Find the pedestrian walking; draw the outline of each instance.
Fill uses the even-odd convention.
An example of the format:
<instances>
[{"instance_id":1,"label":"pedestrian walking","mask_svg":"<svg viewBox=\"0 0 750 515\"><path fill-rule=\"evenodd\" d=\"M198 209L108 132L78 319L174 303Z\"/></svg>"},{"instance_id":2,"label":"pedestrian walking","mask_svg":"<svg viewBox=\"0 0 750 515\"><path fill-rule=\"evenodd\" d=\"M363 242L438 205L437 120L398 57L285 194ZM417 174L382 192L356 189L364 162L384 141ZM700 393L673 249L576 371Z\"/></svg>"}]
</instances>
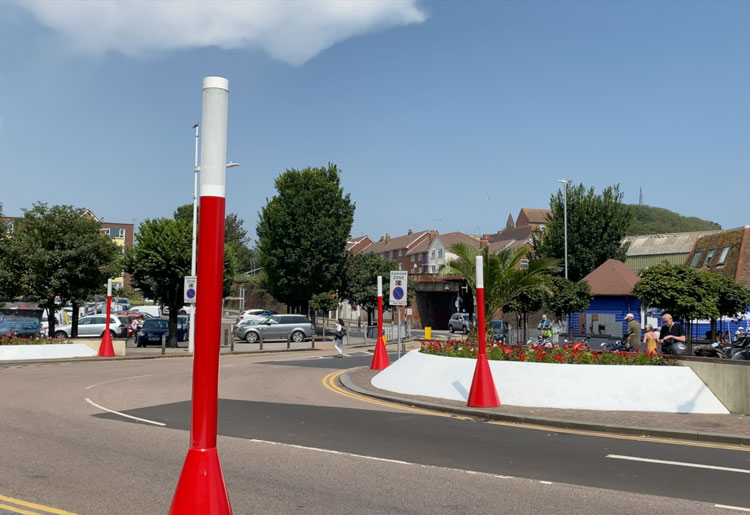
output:
<instances>
[{"instance_id":1,"label":"pedestrian walking","mask_svg":"<svg viewBox=\"0 0 750 515\"><path fill-rule=\"evenodd\" d=\"M632 352L638 352L641 339L641 325L639 321L637 321L632 313L628 313L625 318L627 322L627 327L625 337L625 342Z\"/></svg>"},{"instance_id":2,"label":"pedestrian walking","mask_svg":"<svg viewBox=\"0 0 750 515\"><path fill-rule=\"evenodd\" d=\"M346 332L344 321L340 318L338 318L337 322L335 335L334 340L334 346L338 353L335 357L339 358L343 358L343 339Z\"/></svg>"},{"instance_id":3,"label":"pedestrian walking","mask_svg":"<svg viewBox=\"0 0 750 515\"><path fill-rule=\"evenodd\" d=\"M646 347L646 354L650 356L654 356L657 351L657 347L659 336L659 334L654 328L651 324L647 324L645 333L643 338L643 342Z\"/></svg>"}]
</instances>

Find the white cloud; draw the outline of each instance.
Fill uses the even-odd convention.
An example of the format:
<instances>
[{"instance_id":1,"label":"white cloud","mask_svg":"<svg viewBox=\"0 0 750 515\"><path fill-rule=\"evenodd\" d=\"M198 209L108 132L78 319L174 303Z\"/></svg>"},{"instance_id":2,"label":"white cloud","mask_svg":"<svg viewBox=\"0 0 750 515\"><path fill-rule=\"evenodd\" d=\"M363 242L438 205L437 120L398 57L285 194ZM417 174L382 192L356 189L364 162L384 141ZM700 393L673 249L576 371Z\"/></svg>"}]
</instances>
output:
<instances>
[{"instance_id":1,"label":"white cloud","mask_svg":"<svg viewBox=\"0 0 750 515\"><path fill-rule=\"evenodd\" d=\"M34 14L40 22L61 33L78 50L98 54L112 50L133 56L145 55L150 52L212 46L228 49L261 49L273 57L293 65L301 65L337 42L378 29L423 22L427 16L414 0L150 0L102 0L82 1L16 0Z\"/></svg>"}]
</instances>

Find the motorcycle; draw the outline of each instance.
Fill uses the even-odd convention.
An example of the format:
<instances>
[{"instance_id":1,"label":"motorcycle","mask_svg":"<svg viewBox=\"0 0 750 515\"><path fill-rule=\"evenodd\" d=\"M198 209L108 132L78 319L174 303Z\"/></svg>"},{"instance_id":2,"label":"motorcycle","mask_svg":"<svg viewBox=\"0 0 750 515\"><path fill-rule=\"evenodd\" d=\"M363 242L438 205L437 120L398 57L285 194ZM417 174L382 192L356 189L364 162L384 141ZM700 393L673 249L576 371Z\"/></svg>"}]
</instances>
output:
<instances>
[{"instance_id":1,"label":"motorcycle","mask_svg":"<svg viewBox=\"0 0 750 515\"><path fill-rule=\"evenodd\" d=\"M731 352L730 356L732 360L750 360L750 336L742 336L732 342L730 352Z\"/></svg>"},{"instance_id":2,"label":"motorcycle","mask_svg":"<svg viewBox=\"0 0 750 515\"><path fill-rule=\"evenodd\" d=\"M671 343L662 343L662 354L669 355L687 355L688 353L687 346L685 342L677 341L673 339Z\"/></svg>"},{"instance_id":3,"label":"motorcycle","mask_svg":"<svg viewBox=\"0 0 750 515\"><path fill-rule=\"evenodd\" d=\"M609 352L633 352L633 350L629 348L625 342L621 340L618 340L614 342L603 342L600 346L602 351Z\"/></svg>"},{"instance_id":4,"label":"motorcycle","mask_svg":"<svg viewBox=\"0 0 750 515\"><path fill-rule=\"evenodd\" d=\"M730 357L731 347L730 345L725 345L718 342L715 342L709 345L700 345L693 350L694 356L704 357L726 359Z\"/></svg>"}]
</instances>

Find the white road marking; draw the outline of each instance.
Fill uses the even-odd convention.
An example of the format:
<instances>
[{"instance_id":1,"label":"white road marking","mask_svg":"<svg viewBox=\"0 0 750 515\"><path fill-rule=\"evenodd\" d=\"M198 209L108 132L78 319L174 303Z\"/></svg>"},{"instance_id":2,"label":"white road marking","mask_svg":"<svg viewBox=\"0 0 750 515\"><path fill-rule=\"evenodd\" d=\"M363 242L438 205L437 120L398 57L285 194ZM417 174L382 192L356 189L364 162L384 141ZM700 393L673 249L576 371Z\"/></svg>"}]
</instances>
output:
<instances>
[{"instance_id":1,"label":"white road marking","mask_svg":"<svg viewBox=\"0 0 750 515\"><path fill-rule=\"evenodd\" d=\"M247 441L258 443L292 448L343 456L374 461L432 469L445 470L501 479L522 479L515 477L495 474L484 472L460 469L456 468L428 465L398 460L358 454L320 448L304 446L258 439L247 439ZM553 484L551 481L546 484Z\"/></svg>"},{"instance_id":2,"label":"white road marking","mask_svg":"<svg viewBox=\"0 0 750 515\"><path fill-rule=\"evenodd\" d=\"M146 377L148 377L152 375L153 374L145 374L147 375L142 375L123 378L115 379L98 383L85 387L86 390L91 389L97 386L98 386L115 382Z\"/></svg>"},{"instance_id":3,"label":"white road marking","mask_svg":"<svg viewBox=\"0 0 750 515\"><path fill-rule=\"evenodd\" d=\"M93 406L104 411L121 416L127 418L151 424L163 427L167 425L166 424L154 421L133 416L113 410L107 408L95 403L88 398L85 398L86 401Z\"/></svg>"},{"instance_id":4,"label":"white road marking","mask_svg":"<svg viewBox=\"0 0 750 515\"><path fill-rule=\"evenodd\" d=\"M554 483L547 481L539 481L539 483L546 485L551 485Z\"/></svg>"},{"instance_id":5,"label":"white road marking","mask_svg":"<svg viewBox=\"0 0 750 515\"><path fill-rule=\"evenodd\" d=\"M735 506L725 505L715 504L714 506L717 508L721 508L726 509L733 510L737 511L750 512L750 508L739 507Z\"/></svg>"},{"instance_id":6,"label":"white road marking","mask_svg":"<svg viewBox=\"0 0 750 515\"><path fill-rule=\"evenodd\" d=\"M618 459L623 460L670 465L715 470L732 472L750 474L750 470L744 469L707 465L694 463L663 460L617 455L607 455L606 458Z\"/></svg>"}]
</instances>

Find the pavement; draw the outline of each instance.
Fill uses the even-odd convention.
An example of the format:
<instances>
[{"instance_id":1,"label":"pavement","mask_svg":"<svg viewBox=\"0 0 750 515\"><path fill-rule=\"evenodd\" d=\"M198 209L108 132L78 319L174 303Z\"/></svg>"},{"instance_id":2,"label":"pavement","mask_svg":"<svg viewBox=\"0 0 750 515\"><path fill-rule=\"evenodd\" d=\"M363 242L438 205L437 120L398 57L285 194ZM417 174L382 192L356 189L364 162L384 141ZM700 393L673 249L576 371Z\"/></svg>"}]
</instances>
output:
<instances>
[{"instance_id":1,"label":"pavement","mask_svg":"<svg viewBox=\"0 0 750 515\"><path fill-rule=\"evenodd\" d=\"M462 402L443 399L390 392L373 386L370 381L378 372L365 367L358 367L349 370L340 376L341 385L356 393L401 404L473 417L480 420L491 420L528 425L544 426L569 430L587 431L625 435L663 438L745 446L750 447L750 416L739 414L720 415L622 411L579 410L509 406L504 405L496 408L469 408ZM389 348L389 352L396 350Z\"/></svg>"}]
</instances>

